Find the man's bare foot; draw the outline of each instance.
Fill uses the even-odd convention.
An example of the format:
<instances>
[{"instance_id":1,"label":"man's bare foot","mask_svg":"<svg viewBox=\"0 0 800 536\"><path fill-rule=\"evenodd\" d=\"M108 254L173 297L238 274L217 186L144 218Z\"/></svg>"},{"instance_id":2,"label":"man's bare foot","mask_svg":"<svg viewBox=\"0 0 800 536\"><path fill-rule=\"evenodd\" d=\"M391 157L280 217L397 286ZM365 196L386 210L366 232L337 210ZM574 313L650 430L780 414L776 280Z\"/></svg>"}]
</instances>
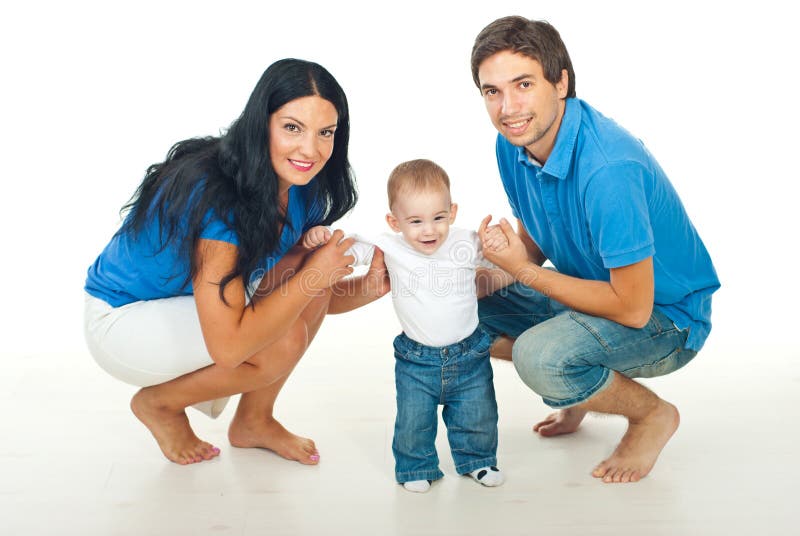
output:
<instances>
[{"instance_id":1,"label":"man's bare foot","mask_svg":"<svg viewBox=\"0 0 800 536\"><path fill-rule=\"evenodd\" d=\"M164 455L171 461L181 464L189 464L211 459L219 455L220 450L208 443L199 439L191 428L185 411L176 412L169 410L158 404L152 395L152 388L143 388L131 399L131 408L134 414L150 431L155 438Z\"/></svg>"},{"instance_id":2,"label":"man's bare foot","mask_svg":"<svg viewBox=\"0 0 800 536\"><path fill-rule=\"evenodd\" d=\"M643 419L637 422L629 421L628 429L611 457L599 464L592 473L593 477L600 478L606 483L621 483L636 482L648 474L654 465L661 451L679 426L680 417L677 408L671 404L662 400L656 408Z\"/></svg>"},{"instance_id":3,"label":"man's bare foot","mask_svg":"<svg viewBox=\"0 0 800 536\"><path fill-rule=\"evenodd\" d=\"M240 418L238 414L231 423L228 436L232 446L242 448L264 448L270 450L283 457L290 460L295 460L303 464L314 465L319 462L319 454L312 440L295 435L284 428L278 421L271 417L266 420L261 419L257 420Z\"/></svg>"},{"instance_id":4,"label":"man's bare foot","mask_svg":"<svg viewBox=\"0 0 800 536\"><path fill-rule=\"evenodd\" d=\"M588 412L587 411L576 407L562 409L555 413L551 414L544 420L534 425L533 430L543 436L548 437L571 433L575 432Z\"/></svg>"}]
</instances>

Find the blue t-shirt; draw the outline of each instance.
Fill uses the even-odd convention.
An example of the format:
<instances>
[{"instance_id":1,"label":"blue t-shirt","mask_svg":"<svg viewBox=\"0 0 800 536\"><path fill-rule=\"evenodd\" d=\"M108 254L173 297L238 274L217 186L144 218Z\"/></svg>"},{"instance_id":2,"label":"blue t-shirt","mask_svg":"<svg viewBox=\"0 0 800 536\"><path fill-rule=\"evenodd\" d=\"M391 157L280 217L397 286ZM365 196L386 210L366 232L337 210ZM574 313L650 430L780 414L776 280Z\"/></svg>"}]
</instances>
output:
<instances>
[{"instance_id":1,"label":"blue t-shirt","mask_svg":"<svg viewBox=\"0 0 800 536\"><path fill-rule=\"evenodd\" d=\"M129 232L118 232L89 268L85 288L86 292L116 307L137 301L149 300L193 294L192 282L185 282L189 271L189 260L180 253L177 240L161 251L158 219L152 219L139 235L135 236ZM262 265L263 273L272 268L293 245L297 243L305 230L320 222L323 210L316 199L310 199L310 185L290 187L287 209L287 223L283 227L278 248L264 260ZM238 245L238 236L223 219L211 212L206 216L200 238L218 240Z\"/></svg>"},{"instance_id":2,"label":"blue t-shirt","mask_svg":"<svg viewBox=\"0 0 800 536\"><path fill-rule=\"evenodd\" d=\"M567 99L565 111L553 149L544 166L530 160L524 147L513 146L502 135L498 135L496 149L500 175L515 217L522 221L526 230L559 272L582 279L610 281L610 269L629 265L653 256L655 286L655 306L661 310L681 329L691 328L685 347L696 350L701 348L711 328L711 295L720 285L710 257L673 187L657 162L638 139L579 99Z\"/></svg>"}]
</instances>

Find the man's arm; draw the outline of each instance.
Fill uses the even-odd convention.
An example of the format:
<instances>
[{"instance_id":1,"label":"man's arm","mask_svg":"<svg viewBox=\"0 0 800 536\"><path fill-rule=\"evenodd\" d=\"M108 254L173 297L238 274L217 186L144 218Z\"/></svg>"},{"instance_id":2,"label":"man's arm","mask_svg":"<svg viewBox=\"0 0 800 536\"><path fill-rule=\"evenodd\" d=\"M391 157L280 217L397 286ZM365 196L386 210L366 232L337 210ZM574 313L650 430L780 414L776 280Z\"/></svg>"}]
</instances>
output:
<instances>
[{"instance_id":1,"label":"man's arm","mask_svg":"<svg viewBox=\"0 0 800 536\"><path fill-rule=\"evenodd\" d=\"M509 241L509 246L500 252L484 251L484 256L493 263L507 271L517 280L554 299L572 309L596 316L602 317L632 328L641 328L649 321L654 303L654 281L652 257L627 266L610 269L610 282L579 279L542 268L539 264L532 261L523 237L516 234L509 223L503 219L500 224ZM488 225L487 217L481 227Z\"/></svg>"},{"instance_id":2,"label":"man's arm","mask_svg":"<svg viewBox=\"0 0 800 536\"><path fill-rule=\"evenodd\" d=\"M517 232L521 240L525 246L526 250L531 261L532 262L537 265L542 266L547 259L541 250L535 242L530 236L525 228L523 222L517 218Z\"/></svg>"}]
</instances>

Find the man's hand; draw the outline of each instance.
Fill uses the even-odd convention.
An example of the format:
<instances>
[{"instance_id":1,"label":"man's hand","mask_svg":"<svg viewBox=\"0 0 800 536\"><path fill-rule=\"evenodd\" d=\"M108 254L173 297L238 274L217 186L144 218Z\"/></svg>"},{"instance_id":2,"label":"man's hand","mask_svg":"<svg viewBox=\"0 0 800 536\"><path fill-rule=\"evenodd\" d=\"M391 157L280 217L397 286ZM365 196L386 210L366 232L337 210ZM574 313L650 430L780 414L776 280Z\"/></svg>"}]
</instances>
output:
<instances>
[{"instance_id":1,"label":"man's hand","mask_svg":"<svg viewBox=\"0 0 800 536\"><path fill-rule=\"evenodd\" d=\"M501 219L499 225L489 226L493 216L489 215L481 222L478 231L483 247L483 254L485 258L515 277L524 269L529 260L528 252L524 243L505 218Z\"/></svg>"},{"instance_id":2,"label":"man's hand","mask_svg":"<svg viewBox=\"0 0 800 536\"><path fill-rule=\"evenodd\" d=\"M490 225L492 226L487 226L485 234L485 239L482 239L482 247L484 252L488 250L495 252L499 252L508 247L509 243L502 229L499 225Z\"/></svg>"}]
</instances>

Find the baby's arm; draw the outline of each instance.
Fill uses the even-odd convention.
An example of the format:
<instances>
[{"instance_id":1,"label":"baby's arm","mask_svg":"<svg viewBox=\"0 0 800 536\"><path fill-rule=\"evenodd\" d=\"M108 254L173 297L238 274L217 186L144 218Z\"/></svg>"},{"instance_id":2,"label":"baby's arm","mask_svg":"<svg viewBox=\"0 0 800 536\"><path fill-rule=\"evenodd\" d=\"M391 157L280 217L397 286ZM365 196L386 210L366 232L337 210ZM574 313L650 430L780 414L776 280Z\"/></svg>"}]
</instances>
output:
<instances>
[{"instance_id":1,"label":"baby's arm","mask_svg":"<svg viewBox=\"0 0 800 536\"><path fill-rule=\"evenodd\" d=\"M303 235L302 244L307 250L312 250L327 243L330 239L332 235L330 229L324 226L315 226L311 228Z\"/></svg>"},{"instance_id":2,"label":"baby's arm","mask_svg":"<svg viewBox=\"0 0 800 536\"><path fill-rule=\"evenodd\" d=\"M499 225L494 225L487 228L485 238L482 242L480 238L476 238L479 252L479 262L476 271L476 285L477 297L480 299L514 282L514 278L509 274L489 261L483 256L483 252L487 250L492 251L501 251L509 246L508 240Z\"/></svg>"}]
</instances>

